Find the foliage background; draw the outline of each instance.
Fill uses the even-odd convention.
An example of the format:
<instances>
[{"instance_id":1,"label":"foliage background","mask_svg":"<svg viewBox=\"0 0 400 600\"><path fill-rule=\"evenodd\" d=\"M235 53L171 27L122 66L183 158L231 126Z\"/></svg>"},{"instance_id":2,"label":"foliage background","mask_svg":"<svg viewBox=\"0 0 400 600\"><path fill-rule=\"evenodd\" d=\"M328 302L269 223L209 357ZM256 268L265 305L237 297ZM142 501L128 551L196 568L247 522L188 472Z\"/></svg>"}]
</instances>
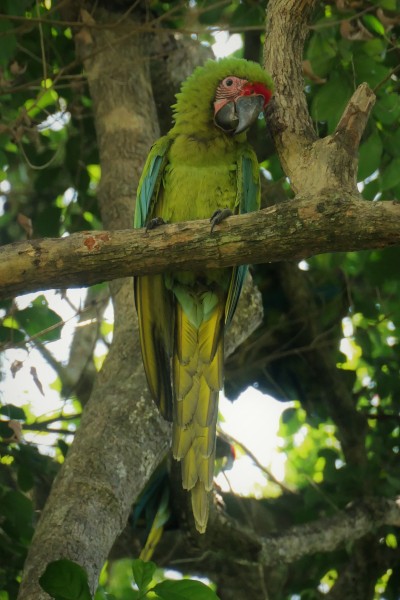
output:
<instances>
[{"instance_id":1,"label":"foliage background","mask_svg":"<svg viewBox=\"0 0 400 600\"><path fill-rule=\"evenodd\" d=\"M320 255L303 262L257 266L252 272L263 297L264 321L227 361L225 392L233 400L251 384L283 402L295 401L295 407L284 412L280 432L284 442L281 450L287 457L284 490L268 484L261 499L244 500L225 493L226 509L241 522L262 533L332 515L358 499L371 496L395 497L399 491L399 322L398 281L400 254L398 247L381 251ZM0 19L0 82L1 104L0 145L0 225L1 245L32 237L55 237L102 227L96 193L101 175L92 104L85 75L75 47L87 33L82 23L91 24L93 6L81 4L81 12L67 2L3 1ZM14 407L12 394L3 393L0 428L0 599L16 599L20 575L38 514L43 505L91 391L100 362L92 355L100 340L108 348L112 326L102 318L109 299L105 284L91 289L82 307L73 307L82 323L91 320L90 325L76 329L68 359L59 363L48 347L61 336L64 323L42 294L24 308L15 298L1 301L0 341L4 350L14 348L37 349L57 373L56 387L63 407L49 419L35 417L28 406ZM320 137L332 132L355 87L365 80L376 91L377 101L360 147L359 178L361 195L369 202L400 199L399 57L400 7L396 0L334 0L319 2L310 30L303 65L307 98L312 118ZM176 47L166 44L162 57L149 47L161 132L170 126L170 90L157 83L157 69L180 48L182 37L186 44L186 63L176 70L176 86L191 71L190 56L202 63L217 29L241 34L244 46L236 54L261 61L266 3L246 0L236 2L102 2L102 28L133 17L147 26L150 37L178 40ZM289 599L335 598L341 589L353 597L346 572L359 582L360 598L397 600L400 589L398 531L388 527L333 552L309 556L264 574L270 598ZM263 169L263 206L290 199L292 194L262 121L251 135ZM135 598L135 592L126 583L125 567L117 566L101 579L117 598ZM21 439L18 424L26 431L58 433L53 452L47 455ZM112 560L136 556L145 535L130 524L124 534L131 542L117 544ZM31 377L41 395L49 384L41 380L34 368L24 372L23 361L12 364L12 377ZM160 566L169 566L168 551L161 544L154 557ZM167 527L171 532L186 528L175 515ZM225 599L223 581L216 581L219 596ZM187 571L212 574L192 567Z\"/></svg>"}]
</instances>

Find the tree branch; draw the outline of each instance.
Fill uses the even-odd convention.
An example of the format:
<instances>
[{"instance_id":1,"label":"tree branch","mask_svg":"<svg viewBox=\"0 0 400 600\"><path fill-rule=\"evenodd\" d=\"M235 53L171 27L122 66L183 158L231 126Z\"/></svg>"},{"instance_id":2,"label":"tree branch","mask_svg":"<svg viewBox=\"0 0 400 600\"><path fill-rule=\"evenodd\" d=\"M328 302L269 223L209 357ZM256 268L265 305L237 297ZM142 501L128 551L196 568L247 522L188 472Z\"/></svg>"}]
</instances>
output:
<instances>
[{"instance_id":1,"label":"tree branch","mask_svg":"<svg viewBox=\"0 0 400 600\"><path fill-rule=\"evenodd\" d=\"M295 526L284 532L274 535L268 536L261 542L262 548L260 555L260 559L264 565L271 565L284 562L289 563L307 555L319 552L331 552L345 543L353 542L374 531L383 525L400 527L400 499L392 500L380 498L369 498L344 510L331 517L319 520L313 523Z\"/></svg>"},{"instance_id":2,"label":"tree branch","mask_svg":"<svg viewBox=\"0 0 400 600\"><path fill-rule=\"evenodd\" d=\"M212 525L203 537L194 545L191 539L173 530L165 532L162 540L157 548L156 559L164 566L185 566L189 571L196 569L210 576L213 569L218 569L218 560L231 561L239 566L257 564L267 568L289 564L312 554L322 552L332 552L346 544L351 544L384 526L400 527L400 499L390 499L378 497L371 497L348 506L345 510L337 511L334 515L311 522L257 535L254 531L240 526L221 511L215 511ZM237 550L239 543L241 551L239 556ZM245 503L251 499L243 499Z\"/></svg>"},{"instance_id":3,"label":"tree branch","mask_svg":"<svg viewBox=\"0 0 400 600\"><path fill-rule=\"evenodd\" d=\"M304 83L301 60L304 43L309 31L309 21L316 5L316 0L271 0L268 5L267 14L268 28L265 44L265 67L272 75L275 86L274 95L268 110L268 125L271 130L281 162L295 192L304 197L316 197L336 189L339 195L357 194L358 145L375 101L375 95L366 84L359 85L345 109L337 127L333 134L318 140L310 117L304 92Z\"/></svg>"},{"instance_id":4,"label":"tree branch","mask_svg":"<svg viewBox=\"0 0 400 600\"><path fill-rule=\"evenodd\" d=\"M239 264L272 262L291 259L300 259L325 252L376 249L400 244L400 204L394 201L376 202L361 201L356 195L345 199L332 193L329 198L288 201L257 212L232 217L211 234L209 222L205 220L163 226L153 231L131 230L77 233L65 238L32 240L11 244L0 248L0 297L43 289L89 285L126 276L160 272L173 269L189 270L230 266Z\"/></svg>"}]
</instances>

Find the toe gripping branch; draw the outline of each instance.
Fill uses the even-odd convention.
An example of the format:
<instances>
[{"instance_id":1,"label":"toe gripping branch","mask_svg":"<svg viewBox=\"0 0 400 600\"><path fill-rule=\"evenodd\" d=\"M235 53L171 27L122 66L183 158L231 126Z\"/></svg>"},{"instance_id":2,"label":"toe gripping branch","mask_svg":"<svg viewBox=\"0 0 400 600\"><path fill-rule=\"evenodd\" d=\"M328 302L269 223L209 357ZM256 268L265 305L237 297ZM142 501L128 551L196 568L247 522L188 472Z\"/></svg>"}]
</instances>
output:
<instances>
[{"instance_id":1,"label":"toe gripping branch","mask_svg":"<svg viewBox=\"0 0 400 600\"><path fill-rule=\"evenodd\" d=\"M213 231L215 226L219 224L228 217L233 215L232 211L228 208L224 208L226 209L219 209L215 211L212 215L210 219L211 225L211 234Z\"/></svg>"},{"instance_id":2,"label":"toe gripping branch","mask_svg":"<svg viewBox=\"0 0 400 600\"><path fill-rule=\"evenodd\" d=\"M148 232L150 230L157 228L158 226L166 224L166 221L161 217L156 217L149 220L146 226L146 232Z\"/></svg>"}]
</instances>

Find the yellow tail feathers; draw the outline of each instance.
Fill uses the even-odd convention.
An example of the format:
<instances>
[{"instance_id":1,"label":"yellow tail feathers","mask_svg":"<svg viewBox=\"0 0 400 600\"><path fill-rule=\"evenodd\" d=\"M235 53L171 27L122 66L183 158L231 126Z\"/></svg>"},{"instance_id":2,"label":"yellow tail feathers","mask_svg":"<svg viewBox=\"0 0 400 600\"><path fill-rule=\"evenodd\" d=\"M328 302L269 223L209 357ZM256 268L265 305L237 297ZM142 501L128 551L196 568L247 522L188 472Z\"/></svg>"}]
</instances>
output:
<instances>
[{"instance_id":1,"label":"yellow tail feathers","mask_svg":"<svg viewBox=\"0 0 400 600\"><path fill-rule=\"evenodd\" d=\"M218 397L223 381L223 343L224 303L217 304L210 317L197 328L191 323L178 301L176 304L175 352L173 358L174 410L173 442L172 446L174 458L182 462L182 484L184 488L191 491L192 506L196 527L201 534L205 532L209 510L208 492L212 489L214 468L216 428L218 412Z\"/></svg>"},{"instance_id":2,"label":"yellow tail feathers","mask_svg":"<svg viewBox=\"0 0 400 600\"><path fill-rule=\"evenodd\" d=\"M205 533L208 519L209 511L209 495L207 491L206 491L202 482L198 481L191 491L192 510L194 515L197 530L201 533Z\"/></svg>"}]
</instances>

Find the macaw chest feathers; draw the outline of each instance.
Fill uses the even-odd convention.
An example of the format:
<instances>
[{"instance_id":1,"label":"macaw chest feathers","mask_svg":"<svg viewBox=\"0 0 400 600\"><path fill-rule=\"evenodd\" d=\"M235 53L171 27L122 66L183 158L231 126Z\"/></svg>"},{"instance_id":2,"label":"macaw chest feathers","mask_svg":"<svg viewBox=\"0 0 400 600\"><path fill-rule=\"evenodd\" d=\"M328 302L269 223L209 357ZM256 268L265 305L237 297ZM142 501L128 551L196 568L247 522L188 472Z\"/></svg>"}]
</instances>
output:
<instances>
[{"instance_id":1,"label":"macaw chest feathers","mask_svg":"<svg viewBox=\"0 0 400 600\"><path fill-rule=\"evenodd\" d=\"M183 163L177 164L175 160L169 165L164 175L163 187L160 191L159 200L152 216L162 217L166 222L177 222L202 219L209 219L217 209L230 208L234 213L237 194L237 172L234 162L229 170L226 165L218 164L204 165L200 167Z\"/></svg>"}]
</instances>

